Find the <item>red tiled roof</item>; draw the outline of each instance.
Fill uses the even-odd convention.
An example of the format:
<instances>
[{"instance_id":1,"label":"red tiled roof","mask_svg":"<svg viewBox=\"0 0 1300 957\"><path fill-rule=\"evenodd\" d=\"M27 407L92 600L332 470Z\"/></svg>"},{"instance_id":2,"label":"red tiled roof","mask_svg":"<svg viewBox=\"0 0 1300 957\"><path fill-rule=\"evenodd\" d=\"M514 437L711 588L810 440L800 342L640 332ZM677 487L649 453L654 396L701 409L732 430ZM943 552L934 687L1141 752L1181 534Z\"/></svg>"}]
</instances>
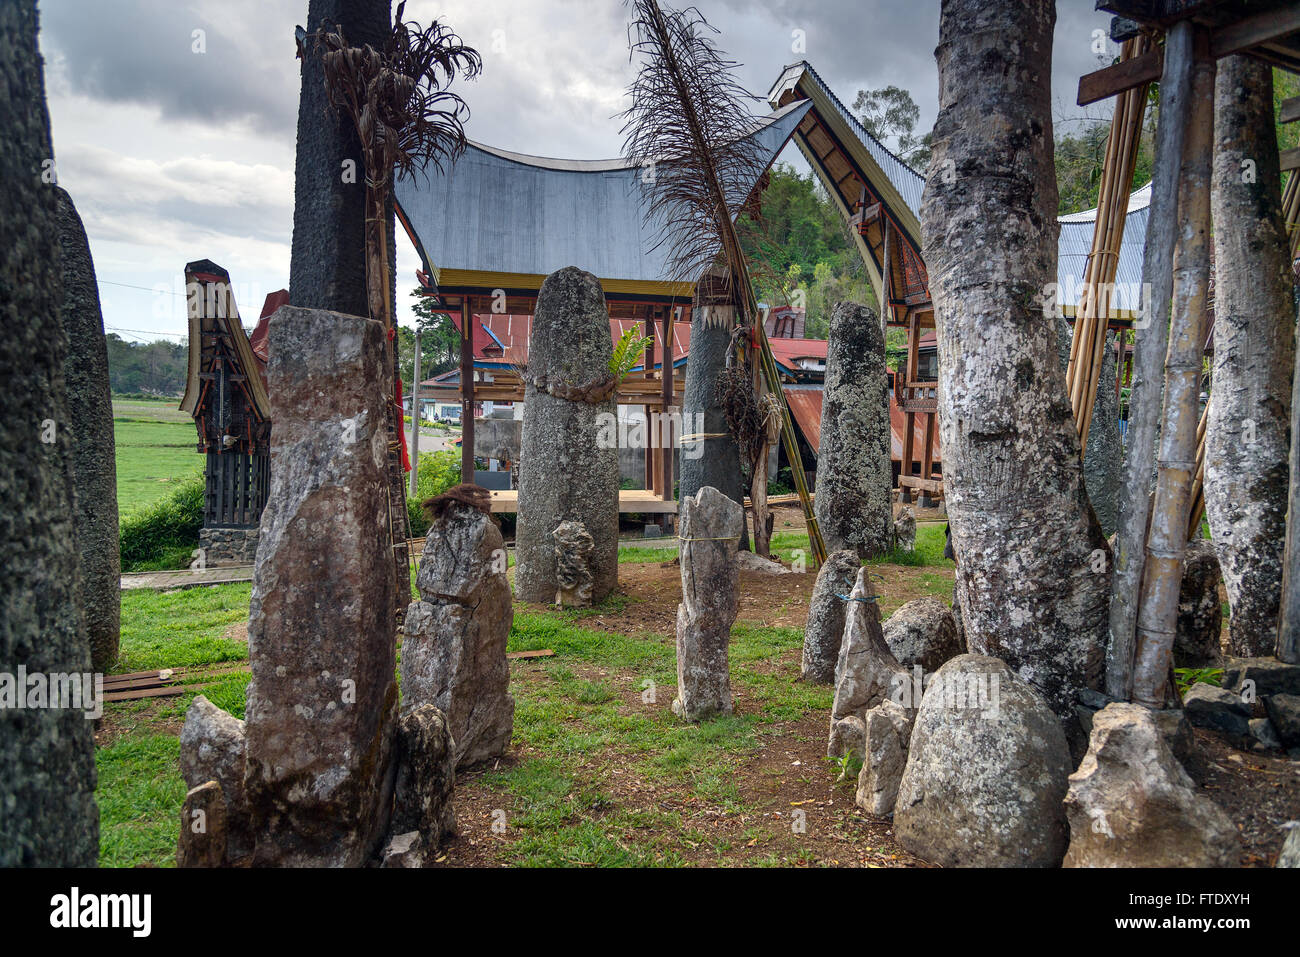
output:
<instances>
[{"instance_id":1,"label":"red tiled roof","mask_svg":"<svg viewBox=\"0 0 1300 957\"><path fill-rule=\"evenodd\" d=\"M267 340L269 328L269 319L280 307L289 303L289 294L287 290L281 289L267 295L258 321L250 337L250 345L254 354L263 363L267 363L269 356Z\"/></svg>"}]
</instances>

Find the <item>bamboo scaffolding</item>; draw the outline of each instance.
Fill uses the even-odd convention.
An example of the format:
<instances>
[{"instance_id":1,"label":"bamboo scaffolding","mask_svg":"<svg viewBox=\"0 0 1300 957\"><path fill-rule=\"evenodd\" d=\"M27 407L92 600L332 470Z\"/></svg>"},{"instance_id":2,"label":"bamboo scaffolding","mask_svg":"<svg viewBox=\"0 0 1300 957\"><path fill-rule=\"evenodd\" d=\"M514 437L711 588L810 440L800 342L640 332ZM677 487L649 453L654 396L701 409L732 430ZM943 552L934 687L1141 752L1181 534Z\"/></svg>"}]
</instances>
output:
<instances>
[{"instance_id":1,"label":"bamboo scaffolding","mask_svg":"<svg viewBox=\"0 0 1300 957\"><path fill-rule=\"evenodd\" d=\"M1103 360L1110 307L1110 291L1115 280L1145 111L1148 83L1121 93L1116 103L1104 158L1092 244L1085 268L1083 291L1078 307L1067 370L1067 386L1080 439L1081 456L1085 449ZM1121 52L1121 62L1139 57L1149 51L1150 39L1141 35L1124 42Z\"/></svg>"},{"instance_id":2,"label":"bamboo scaffolding","mask_svg":"<svg viewBox=\"0 0 1300 957\"><path fill-rule=\"evenodd\" d=\"M1164 63L1160 84L1162 107L1157 129L1152 199L1145 243L1143 279L1151 288L1150 311L1135 347L1127 449L1120 505L1120 524L1116 541L1110 613L1110 643L1107 651L1106 690L1116 700L1129 700L1132 692L1136 638L1135 630L1146 563L1145 547L1151 512L1150 479L1155 462L1155 448L1164 393L1163 371L1171 312L1172 262L1179 229L1179 178L1190 113L1193 25L1182 20L1171 27L1166 36Z\"/></svg>"}]
</instances>

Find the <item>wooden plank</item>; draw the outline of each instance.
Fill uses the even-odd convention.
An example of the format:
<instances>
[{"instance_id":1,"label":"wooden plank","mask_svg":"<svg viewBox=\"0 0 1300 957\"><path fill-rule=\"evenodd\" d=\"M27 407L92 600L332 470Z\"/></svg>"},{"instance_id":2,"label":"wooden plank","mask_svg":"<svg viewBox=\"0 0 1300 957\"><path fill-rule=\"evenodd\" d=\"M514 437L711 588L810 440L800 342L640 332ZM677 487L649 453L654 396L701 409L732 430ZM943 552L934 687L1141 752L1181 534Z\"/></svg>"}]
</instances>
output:
<instances>
[{"instance_id":1,"label":"wooden plank","mask_svg":"<svg viewBox=\"0 0 1300 957\"><path fill-rule=\"evenodd\" d=\"M1142 55L1082 76L1079 82L1077 105L1082 106L1107 98L1125 90L1160 79L1163 66L1163 53L1158 47Z\"/></svg>"},{"instance_id":2,"label":"wooden plank","mask_svg":"<svg viewBox=\"0 0 1300 957\"><path fill-rule=\"evenodd\" d=\"M514 652L507 653L506 657L510 660L523 660L555 656L556 652L550 649L535 650Z\"/></svg>"},{"instance_id":3,"label":"wooden plank","mask_svg":"<svg viewBox=\"0 0 1300 957\"><path fill-rule=\"evenodd\" d=\"M1278 122L1283 123L1289 123L1300 119L1300 96L1285 99L1281 105L1277 115Z\"/></svg>"},{"instance_id":4,"label":"wooden plank","mask_svg":"<svg viewBox=\"0 0 1300 957\"><path fill-rule=\"evenodd\" d=\"M1300 30L1300 8L1293 5L1289 8L1268 10L1243 19L1215 31L1210 38L1210 51L1215 60L1286 36Z\"/></svg>"},{"instance_id":5,"label":"wooden plank","mask_svg":"<svg viewBox=\"0 0 1300 957\"><path fill-rule=\"evenodd\" d=\"M1281 169L1283 172L1300 168L1300 147L1284 150L1280 155Z\"/></svg>"}]
</instances>

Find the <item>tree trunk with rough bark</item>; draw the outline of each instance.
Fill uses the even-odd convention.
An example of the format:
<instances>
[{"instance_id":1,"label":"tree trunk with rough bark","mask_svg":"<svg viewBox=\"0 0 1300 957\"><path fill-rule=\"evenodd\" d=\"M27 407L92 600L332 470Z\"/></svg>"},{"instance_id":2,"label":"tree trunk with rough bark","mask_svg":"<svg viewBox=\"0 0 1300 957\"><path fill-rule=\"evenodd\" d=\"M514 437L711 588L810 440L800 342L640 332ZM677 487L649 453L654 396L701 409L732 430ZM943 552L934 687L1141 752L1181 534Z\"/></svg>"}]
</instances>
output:
<instances>
[{"instance_id":1,"label":"tree trunk with rough bark","mask_svg":"<svg viewBox=\"0 0 1300 957\"><path fill-rule=\"evenodd\" d=\"M0 2L0 33L6 49L0 58L0 166L5 172L5 187L0 193L0 397L0 568L5 569L0 591L0 838L0 867L94 867L98 858L99 819L96 804L93 723L81 707L50 707L52 687L38 697L38 678L63 673L76 679L78 693L87 690L81 676L91 670L91 650L82 622L72 461L74 432L65 393L63 363L69 344L61 322L60 237L53 161L34 2Z\"/></svg>"},{"instance_id":2,"label":"tree trunk with rough bark","mask_svg":"<svg viewBox=\"0 0 1300 957\"><path fill-rule=\"evenodd\" d=\"M1290 388L1294 359L1293 285L1282 209L1277 140L1274 123L1272 67L1239 54L1219 61L1215 97L1215 146L1212 199L1216 270L1213 388L1210 399L1206 452L1205 505L1231 608L1229 648L1237 656L1259 656L1273 653L1281 595L1290 436Z\"/></svg>"},{"instance_id":3,"label":"tree trunk with rough bark","mask_svg":"<svg viewBox=\"0 0 1300 957\"><path fill-rule=\"evenodd\" d=\"M1057 329L1043 301L1056 276L1057 231L1050 88L1054 4L1048 0L1025 2L946 0L942 8L939 48L940 105L930 177L922 205L922 234L938 328L940 417L948 514L959 563L957 580L969 650L1001 658L1043 693L1058 715L1072 716L1077 691L1100 680L1110 579L1107 548L1084 491L1079 442L1057 353Z\"/></svg>"}]
</instances>

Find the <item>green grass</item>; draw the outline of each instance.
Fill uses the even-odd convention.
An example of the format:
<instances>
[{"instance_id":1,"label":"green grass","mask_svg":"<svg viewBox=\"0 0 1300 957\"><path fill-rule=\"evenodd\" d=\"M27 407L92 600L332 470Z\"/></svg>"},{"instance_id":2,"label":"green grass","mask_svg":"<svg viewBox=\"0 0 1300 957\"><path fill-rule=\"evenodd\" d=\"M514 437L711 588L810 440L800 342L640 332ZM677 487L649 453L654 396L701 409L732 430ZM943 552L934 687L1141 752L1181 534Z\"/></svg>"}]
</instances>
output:
<instances>
[{"instance_id":1,"label":"green grass","mask_svg":"<svg viewBox=\"0 0 1300 957\"><path fill-rule=\"evenodd\" d=\"M116 402L114 423L119 514L124 516L152 504L167 495L175 480L192 476L203 469L203 456L196 452L196 432L192 422L161 421L156 419L120 417Z\"/></svg>"},{"instance_id":2,"label":"green grass","mask_svg":"<svg viewBox=\"0 0 1300 957\"><path fill-rule=\"evenodd\" d=\"M943 524L918 525L914 551L894 548L887 554L869 559L866 564L891 564L912 567L933 567L951 569L955 567L954 561L943 558L945 543ZM775 531L770 542L770 553L791 564L802 560L809 571L812 567L811 548L807 532L787 532ZM670 562L678 556L678 548L631 547L619 548L619 563L647 563Z\"/></svg>"},{"instance_id":3,"label":"green grass","mask_svg":"<svg viewBox=\"0 0 1300 957\"><path fill-rule=\"evenodd\" d=\"M119 673L155 669L192 666L242 660L247 657L247 644L223 638L222 634L235 622L247 621L252 584L240 583L163 592L146 589L132 589L121 593L122 615L120 654L115 670Z\"/></svg>"},{"instance_id":4,"label":"green grass","mask_svg":"<svg viewBox=\"0 0 1300 957\"><path fill-rule=\"evenodd\" d=\"M554 649L557 657L531 662L542 678L513 684L516 703L514 744L525 756L514 766L485 774L485 782L508 795L508 824L515 838L505 847L509 862L526 866L679 866L686 848L709 847L722 862L728 847L684 827L678 812L627 806L610 785L614 771L686 789L693 797L732 812L746 809L734 777L780 723L830 708L832 689L795 682L793 668L774 669L773 658L802 645L801 631L741 622L734 627L731 654L734 692L749 703L744 712L695 725L679 720L668 707L675 694L675 650L669 636L629 636L582 627L588 616L616 614L631 599L617 595L591 610L517 611L509 643L509 650ZM136 701L108 704L105 711L118 736L97 752L101 822L101 865L172 864L184 788L178 766L179 744L175 733L193 697L193 692L165 702ZM162 593L141 590L123 593L121 671L246 661L246 644L221 637L230 624L247 619L250 585L236 584ZM219 706L243 718L248 671L216 675L201 692Z\"/></svg>"}]
</instances>

